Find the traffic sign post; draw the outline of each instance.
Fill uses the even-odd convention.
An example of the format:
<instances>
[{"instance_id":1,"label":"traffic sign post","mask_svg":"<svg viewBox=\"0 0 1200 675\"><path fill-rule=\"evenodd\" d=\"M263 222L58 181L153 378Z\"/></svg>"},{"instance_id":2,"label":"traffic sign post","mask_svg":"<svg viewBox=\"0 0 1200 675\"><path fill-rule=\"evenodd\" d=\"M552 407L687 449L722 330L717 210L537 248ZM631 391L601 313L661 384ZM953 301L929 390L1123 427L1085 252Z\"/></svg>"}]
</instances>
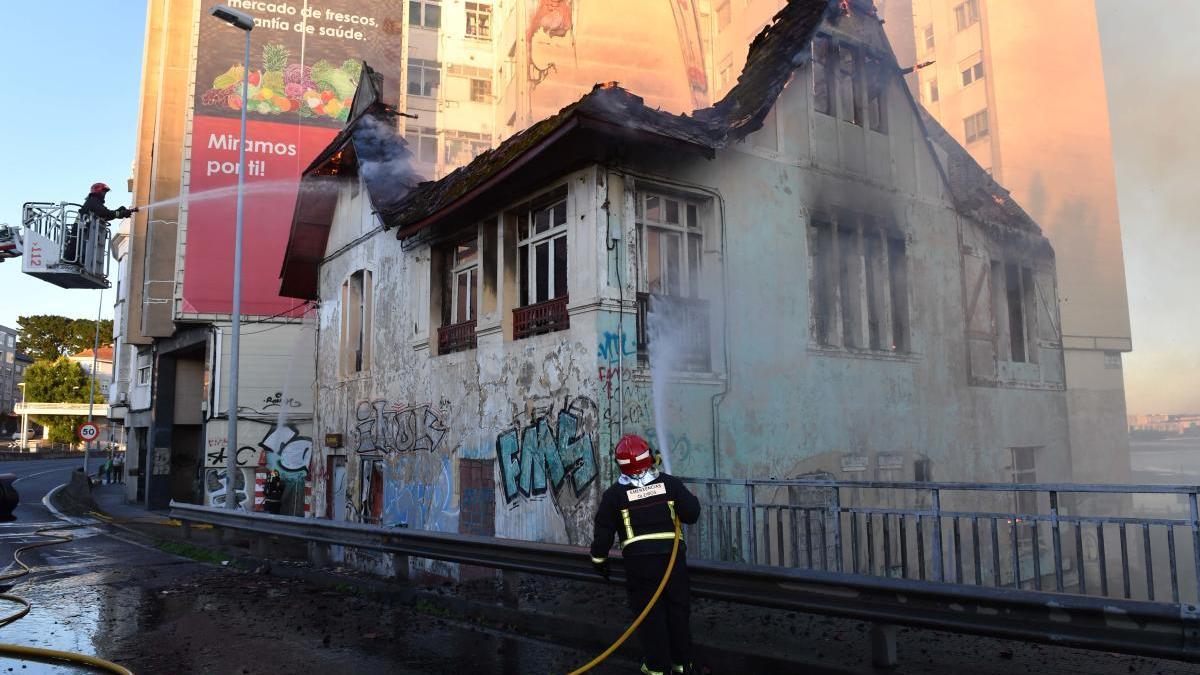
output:
<instances>
[{"instance_id":1,"label":"traffic sign post","mask_svg":"<svg viewBox=\"0 0 1200 675\"><path fill-rule=\"evenodd\" d=\"M99 436L99 430L96 424L89 422L80 425L77 429L77 437L82 441L89 444Z\"/></svg>"}]
</instances>

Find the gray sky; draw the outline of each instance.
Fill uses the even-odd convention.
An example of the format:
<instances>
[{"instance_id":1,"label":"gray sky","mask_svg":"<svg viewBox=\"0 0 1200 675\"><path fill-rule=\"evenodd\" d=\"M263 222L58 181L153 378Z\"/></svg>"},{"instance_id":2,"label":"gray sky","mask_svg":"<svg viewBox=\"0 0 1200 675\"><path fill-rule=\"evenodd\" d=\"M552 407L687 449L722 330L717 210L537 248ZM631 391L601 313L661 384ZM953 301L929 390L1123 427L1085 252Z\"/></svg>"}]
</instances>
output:
<instances>
[{"instance_id":1,"label":"gray sky","mask_svg":"<svg viewBox=\"0 0 1200 675\"><path fill-rule=\"evenodd\" d=\"M1192 125L1200 118L1200 65L1194 38L1200 26L1200 3L1193 0L1097 0L1110 112L1134 347L1124 360L1128 412L1200 412L1200 218L1200 135Z\"/></svg>"}]
</instances>

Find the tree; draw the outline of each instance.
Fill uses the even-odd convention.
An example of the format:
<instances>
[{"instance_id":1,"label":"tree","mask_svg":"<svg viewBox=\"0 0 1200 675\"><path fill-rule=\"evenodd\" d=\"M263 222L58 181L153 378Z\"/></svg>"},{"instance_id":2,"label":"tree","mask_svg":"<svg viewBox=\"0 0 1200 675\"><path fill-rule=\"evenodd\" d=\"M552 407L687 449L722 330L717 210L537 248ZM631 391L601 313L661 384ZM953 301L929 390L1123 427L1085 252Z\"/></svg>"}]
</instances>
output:
<instances>
[{"instance_id":1,"label":"tree","mask_svg":"<svg viewBox=\"0 0 1200 675\"><path fill-rule=\"evenodd\" d=\"M25 396L27 401L43 403L88 403L91 379L80 365L61 356L52 361L44 360L36 362L25 371ZM33 416L36 422L49 428L51 442L71 444L75 442L75 428L87 419L81 416ZM95 406L103 405L106 400L97 383Z\"/></svg>"},{"instance_id":2,"label":"tree","mask_svg":"<svg viewBox=\"0 0 1200 675\"><path fill-rule=\"evenodd\" d=\"M95 340L95 320L87 319L73 319L58 315L32 315L18 317L18 351L26 354L38 361L52 361L61 356L68 356L92 348ZM100 345L112 344L112 320L105 319L100 321Z\"/></svg>"}]
</instances>

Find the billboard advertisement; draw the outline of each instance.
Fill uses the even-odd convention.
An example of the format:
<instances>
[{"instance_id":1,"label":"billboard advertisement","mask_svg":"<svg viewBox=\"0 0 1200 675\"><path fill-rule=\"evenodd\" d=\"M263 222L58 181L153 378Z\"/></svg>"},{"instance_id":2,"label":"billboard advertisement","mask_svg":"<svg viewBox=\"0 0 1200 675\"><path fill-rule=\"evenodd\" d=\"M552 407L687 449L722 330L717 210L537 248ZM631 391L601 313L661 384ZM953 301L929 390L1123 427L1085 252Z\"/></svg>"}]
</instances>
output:
<instances>
[{"instance_id":1,"label":"billboard advertisement","mask_svg":"<svg viewBox=\"0 0 1200 675\"><path fill-rule=\"evenodd\" d=\"M240 121L243 108L247 114L242 289L242 314L268 316L284 313L298 304L295 299L279 297L279 274L294 206L299 174L345 125L364 59L383 75L385 100L397 106L403 57L404 0L201 0L194 78L190 160L186 163L188 192L181 309L184 314L230 314L231 308ZM209 15L212 7L223 4L253 16L248 94L243 101L242 90L245 33Z\"/></svg>"}]
</instances>

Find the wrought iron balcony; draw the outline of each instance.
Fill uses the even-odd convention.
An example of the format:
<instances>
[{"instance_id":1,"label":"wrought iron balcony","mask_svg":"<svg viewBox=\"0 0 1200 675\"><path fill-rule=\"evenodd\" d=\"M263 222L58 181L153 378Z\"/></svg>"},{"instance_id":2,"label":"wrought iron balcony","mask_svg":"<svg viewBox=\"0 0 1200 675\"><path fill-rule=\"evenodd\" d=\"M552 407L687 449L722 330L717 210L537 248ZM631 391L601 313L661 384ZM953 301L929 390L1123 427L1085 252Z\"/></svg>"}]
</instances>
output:
<instances>
[{"instance_id":1,"label":"wrought iron balcony","mask_svg":"<svg viewBox=\"0 0 1200 675\"><path fill-rule=\"evenodd\" d=\"M441 355L475 348L477 344L476 339L476 320L470 320L455 324L439 327L438 332L438 354Z\"/></svg>"},{"instance_id":2,"label":"wrought iron balcony","mask_svg":"<svg viewBox=\"0 0 1200 675\"><path fill-rule=\"evenodd\" d=\"M513 309L514 321L514 339L516 339L568 329L570 324L567 306L569 299L567 296L524 307Z\"/></svg>"}]
</instances>

